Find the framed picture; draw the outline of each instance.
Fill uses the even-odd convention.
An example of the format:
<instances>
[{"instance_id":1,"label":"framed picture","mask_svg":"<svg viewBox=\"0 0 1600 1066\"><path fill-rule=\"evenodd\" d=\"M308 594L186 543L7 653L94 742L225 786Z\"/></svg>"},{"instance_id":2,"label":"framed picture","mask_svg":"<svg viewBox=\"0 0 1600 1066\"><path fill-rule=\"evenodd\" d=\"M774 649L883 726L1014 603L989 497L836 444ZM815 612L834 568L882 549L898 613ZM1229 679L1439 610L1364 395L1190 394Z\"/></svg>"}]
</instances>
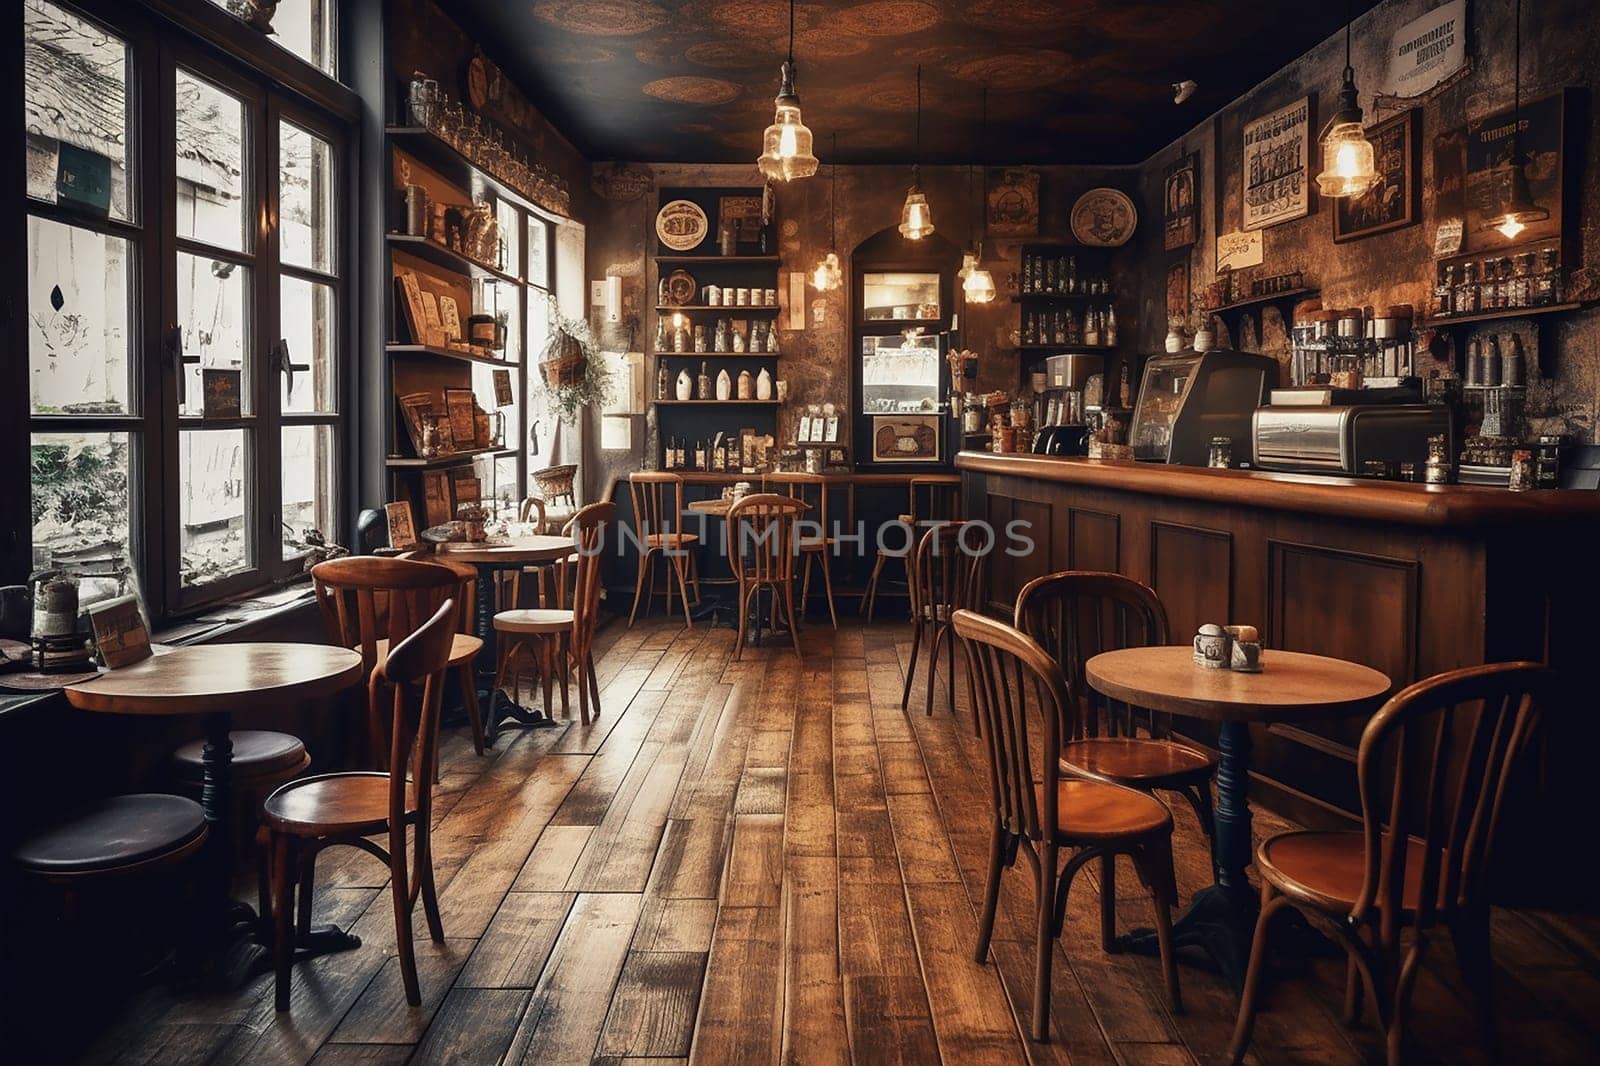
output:
<instances>
[{"instance_id":1,"label":"framed picture","mask_svg":"<svg viewBox=\"0 0 1600 1066\"><path fill-rule=\"evenodd\" d=\"M455 508L458 510L462 505L470 503L476 504L481 502L481 481L475 476L456 477L453 484Z\"/></svg>"},{"instance_id":2,"label":"framed picture","mask_svg":"<svg viewBox=\"0 0 1600 1066\"><path fill-rule=\"evenodd\" d=\"M720 196L718 207L718 227L733 225L737 220L744 240L753 239L755 231L759 229L763 215L763 197L759 195L743 196L744 195Z\"/></svg>"},{"instance_id":3,"label":"framed picture","mask_svg":"<svg viewBox=\"0 0 1600 1066\"><path fill-rule=\"evenodd\" d=\"M1492 228L1503 192L1514 124L1509 107L1468 124L1466 133L1464 186L1466 250L1470 252L1562 237L1569 201L1575 202L1572 170L1581 156L1574 141L1582 126L1575 121L1579 91L1567 89L1522 104L1519 148L1528 158L1526 170L1530 191L1535 203L1551 212L1548 220L1531 223L1511 241Z\"/></svg>"},{"instance_id":4,"label":"framed picture","mask_svg":"<svg viewBox=\"0 0 1600 1066\"><path fill-rule=\"evenodd\" d=\"M1197 241L1197 154L1185 154L1177 163L1166 168L1164 180L1164 248L1169 251L1188 247Z\"/></svg>"},{"instance_id":5,"label":"framed picture","mask_svg":"<svg viewBox=\"0 0 1600 1066\"><path fill-rule=\"evenodd\" d=\"M97 650L104 665L109 669L115 669L148 659L153 653L138 596L129 594L95 604L87 610Z\"/></svg>"},{"instance_id":6,"label":"framed picture","mask_svg":"<svg viewBox=\"0 0 1600 1066\"><path fill-rule=\"evenodd\" d=\"M385 503L385 510L388 526L390 547L399 550L411 550L418 545L410 504L404 501Z\"/></svg>"},{"instance_id":7,"label":"framed picture","mask_svg":"<svg viewBox=\"0 0 1600 1066\"><path fill-rule=\"evenodd\" d=\"M848 449L844 447L828 447L824 453L824 466L831 469L842 469L850 467Z\"/></svg>"},{"instance_id":8,"label":"framed picture","mask_svg":"<svg viewBox=\"0 0 1600 1066\"><path fill-rule=\"evenodd\" d=\"M837 443L839 438L839 416L827 416L825 420L824 434L822 439L824 443Z\"/></svg>"},{"instance_id":9,"label":"framed picture","mask_svg":"<svg viewBox=\"0 0 1600 1066\"><path fill-rule=\"evenodd\" d=\"M509 370L503 369L493 369L493 384L497 406L508 406L514 403L514 394Z\"/></svg>"},{"instance_id":10,"label":"framed picture","mask_svg":"<svg viewBox=\"0 0 1600 1066\"><path fill-rule=\"evenodd\" d=\"M474 411L474 439L476 447L481 449L490 448L493 438L489 413L479 410Z\"/></svg>"},{"instance_id":11,"label":"framed picture","mask_svg":"<svg viewBox=\"0 0 1600 1066\"><path fill-rule=\"evenodd\" d=\"M432 347L444 347L447 340L443 325L437 297L431 291L421 290L421 299L425 326L424 343Z\"/></svg>"},{"instance_id":12,"label":"framed picture","mask_svg":"<svg viewBox=\"0 0 1600 1066\"><path fill-rule=\"evenodd\" d=\"M406 393L398 397L403 417L403 422L416 455L421 455L424 436L423 429L426 418L432 414L433 401L432 394L425 392Z\"/></svg>"},{"instance_id":13,"label":"framed picture","mask_svg":"<svg viewBox=\"0 0 1600 1066\"><path fill-rule=\"evenodd\" d=\"M1367 132L1374 149L1376 169L1380 179L1375 187L1360 198L1338 198L1332 211L1335 243L1351 241L1411 225L1420 219L1420 163L1418 145L1421 109L1413 108L1382 122Z\"/></svg>"},{"instance_id":14,"label":"framed picture","mask_svg":"<svg viewBox=\"0 0 1600 1066\"><path fill-rule=\"evenodd\" d=\"M872 419L872 461L882 463L924 463L937 461L940 453L939 436L940 415L920 416L877 416Z\"/></svg>"},{"instance_id":15,"label":"framed picture","mask_svg":"<svg viewBox=\"0 0 1600 1066\"><path fill-rule=\"evenodd\" d=\"M448 472L441 470L428 470L423 473L423 488L425 521L429 527L445 524L451 519L450 492Z\"/></svg>"},{"instance_id":16,"label":"framed picture","mask_svg":"<svg viewBox=\"0 0 1600 1066\"><path fill-rule=\"evenodd\" d=\"M410 338L413 343L423 344L427 343L428 328L420 284L415 273L405 270L397 275L396 282L400 290L401 302Z\"/></svg>"},{"instance_id":17,"label":"framed picture","mask_svg":"<svg viewBox=\"0 0 1600 1066\"><path fill-rule=\"evenodd\" d=\"M985 199L988 233L996 237L1026 237L1038 235L1039 230L1040 202L1040 176L1037 170L1030 168L1006 168L997 172L986 172L987 188Z\"/></svg>"},{"instance_id":18,"label":"framed picture","mask_svg":"<svg viewBox=\"0 0 1600 1066\"><path fill-rule=\"evenodd\" d=\"M1244 184L1242 229L1247 231L1262 229L1306 216L1310 213L1309 163L1311 140L1311 97L1307 96L1245 124L1242 136L1242 160Z\"/></svg>"},{"instance_id":19,"label":"framed picture","mask_svg":"<svg viewBox=\"0 0 1600 1066\"><path fill-rule=\"evenodd\" d=\"M477 438L476 421L476 404L473 391L469 388L445 388L444 393L446 416L455 448L460 449L470 449Z\"/></svg>"},{"instance_id":20,"label":"framed picture","mask_svg":"<svg viewBox=\"0 0 1600 1066\"><path fill-rule=\"evenodd\" d=\"M462 324L457 303L453 296L445 295L439 295L438 301L441 323L447 341L457 341L462 339Z\"/></svg>"},{"instance_id":21,"label":"framed picture","mask_svg":"<svg viewBox=\"0 0 1600 1066\"><path fill-rule=\"evenodd\" d=\"M1189 315L1191 290L1190 277L1190 264L1186 258L1170 265L1167 274L1166 303L1166 312L1169 322L1174 319L1185 320Z\"/></svg>"},{"instance_id":22,"label":"framed picture","mask_svg":"<svg viewBox=\"0 0 1600 1066\"><path fill-rule=\"evenodd\" d=\"M203 417L209 419L228 419L241 417L241 386L242 372L236 369L222 368L201 368L203 402Z\"/></svg>"},{"instance_id":23,"label":"framed picture","mask_svg":"<svg viewBox=\"0 0 1600 1066\"><path fill-rule=\"evenodd\" d=\"M810 442L812 438L812 431L813 417L808 414L800 416L797 440L802 443Z\"/></svg>"}]
</instances>

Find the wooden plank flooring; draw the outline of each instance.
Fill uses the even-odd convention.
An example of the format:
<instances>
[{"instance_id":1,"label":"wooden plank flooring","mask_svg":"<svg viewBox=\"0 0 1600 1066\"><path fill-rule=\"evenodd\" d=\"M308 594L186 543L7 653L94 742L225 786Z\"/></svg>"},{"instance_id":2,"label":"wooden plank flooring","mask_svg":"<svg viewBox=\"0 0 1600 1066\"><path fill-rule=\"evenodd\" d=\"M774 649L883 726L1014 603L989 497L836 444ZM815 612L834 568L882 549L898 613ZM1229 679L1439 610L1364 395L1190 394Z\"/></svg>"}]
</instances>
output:
<instances>
[{"instance_id":1,"label":"wooden plank flooring","mask_svg":"<svg viewBox=\"0 0 1600 1066\"><path fill-rule=\"evenodd\" d=\"M1182 967L1185 1014L1168 1011L1155 961L1100 951L1098 869L1076 882L1055 960L1050 1044L1028 1042L1032 966L1031 889L1021 865L1006 877L990 963L972 960L987 844L988 775L961 691L957 717L944 710L942 683L932 718L921 713L921 671L909 716L899 709L909 632L902 624L807 626L802 661L782 647L731 659L732 632L650 621L601 631L602 713L595 724L507 735L482 759L459 729L444 742L434 845L446 942L434 945L416 916L423 1006L404 1004L383 867L360 852L336 848L318 867L318 919L354 927L363 946L296 967L293 1012L275 1014L269 975L231 996L199 999L151 989L126 1005L90 1050L90 1061L290 1063L944 1063L1186 1063L1219 1061L1230 1037L1237 1002L1221 981L1197 962ZM1503 1058L1538 1063L1600 1061L1600 920L1497 911L1494 928ZM1250 1059L1259 1063L1380 1061L1376 1034L1341 1024L1342 965L1325 959L1269 996ZM1417 1062L1487 1062L1446 938L1418 986ZM1206 847L1186 807L1176 812L1178 881L1185 896L1209 881ZM1130 867L1116 877L1120 925L1145 924L1151 912ZM1262 813L1258 834L1284 824Z\"/></svg>"}]
</instances>

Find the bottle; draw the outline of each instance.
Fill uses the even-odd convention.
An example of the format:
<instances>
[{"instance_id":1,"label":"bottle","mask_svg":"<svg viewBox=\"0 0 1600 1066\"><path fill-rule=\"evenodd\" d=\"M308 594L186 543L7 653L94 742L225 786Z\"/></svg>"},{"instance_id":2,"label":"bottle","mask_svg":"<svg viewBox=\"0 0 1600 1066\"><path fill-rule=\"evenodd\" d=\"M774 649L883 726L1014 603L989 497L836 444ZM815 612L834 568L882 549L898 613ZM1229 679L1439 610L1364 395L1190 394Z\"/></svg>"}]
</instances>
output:
<instances>
[{"instance_id":1,"label":"bottle","mask_svg":"<svg viewBox=\"0 0 1600 1066\"><path fill-rule=\"evenodd\" d=\"M663 465L668 471L676 469L676 448L674 439L669 438L664 452Z\"/></svg>"},{"instance_id":2,"label":"bottle","mask_svg":"<svg viewBox=\"0 0 1600 1066\"><path fill-rule=\"evenodd\" d=\"M695 442L693 468L694 469L703 471L708 469L707 462L707 453L705 441L702 439Z\"/></svg>"},{"instance_id":3,"label":"bottle","mask_svg":"<svg viewBox=\"0 0 1600 1066\"><path fill-rule=\"evenodd\" d=\"M759 229L758 238L758 252L763 256L769 254L770 246L770 227L767 223L763 222Z\"/></svg>"},{"instance_id":4,"label":"bottle","mask_svg":"<svg viewBox=\"0 0 1600 1066\"><path fill-rule=\"evenodd\" d=\"M779 336L776 327L776 318L769 320L768 326L766 350L770 354L780 354L779 341Z\"/></svg>"},{"instance_id":5,"label":"bottle","mask_svg":"<svg viewBox=\"0 0 1600 1066\"><path fill-rule=\"evenodd\" d=\"M719 253L726 258L736 255L736 231L734 222L724 222L719 231Z\"/></svg>"},{"instance_id":6,"label":"bottle","mask_svg":"<svg viewBox=\"0 0 1600 1066\"><path fill-rule=\"evenodd\" d=\"M668 350L668 343L665 330L665 318L658 317L654 348L655 352L663 352Z\"/></svg>"},{"instance_id":7,"label":"bottle","mask_svg":"<svg viewBox=\"0 0 1600 1066\"><path fill-rule=\"evenodd\" d=\"M1104 332L1104 343L1110 347L1115 347L1118 342L1117 326L1114 306L1107 308Z\"/></svg>"},{"instance_id":8,"label":"bottle","mask_svg":"<svg viewBox=\"0 0 1600 1066\"><path fill-rule=\"evenodd\" d=\"M1097 347L1101 342L1099 323L1099 313L1097 309L1091 308L1086 312L1083 340L1084 346Z\"/></svg>"},{"instance_id":9,"label":"bottle","mask_svg":"<svg viewBox=\"0 0 1600 1066\"><path fill-rule=\"evenodd\" d=\"M1124 409L1131 409L1132 400L1131 374L1129 365L1125 363L1121 366L1119 392L1120 406Z\"/></svg>"},{"instance_id":10,"label":"bottle","mask_svg":"<svg viewBox=\"0 0 1600 1066\"><path fill-rule=\"evenodd\" d=\"M708 370L708 362L702 361L700 373L698 377L696 398L700 400L708 400L712 398L711 389L711 380Z\"/></svg>"},{"instance_id":11,"label":"bottle","mask_svg":"<svg viewBox=\"0 0 1600 1066\"><path fill-rule=\"evenodd\" d=\"M719 318L716 324L712 350L716 353L724 353L728 351L728 320Z\"/></svg>"},{"instance_id":12,"label":"bottle","mask_svg":"<svg viewBox=\"0 0 1600 1066\"><path fill-rule=\"evenodd\" d=\"M665 360L659 360L656 394L656 400L664 400L668 398L669 375Z\"/></svg>"},{"instance_id":13,"label":"bottle","mask_svg":"<svg viewBox=\"0 0 1600 1066\"><path fill-rule=\"evenodd\" d=\"M1066 287L1066 291L1070 293L1077 293L1079 290L1079 282L1077 271L1075 256L1069 256L1066 263L1067 268Z\"/></svg>"}]
</instances>

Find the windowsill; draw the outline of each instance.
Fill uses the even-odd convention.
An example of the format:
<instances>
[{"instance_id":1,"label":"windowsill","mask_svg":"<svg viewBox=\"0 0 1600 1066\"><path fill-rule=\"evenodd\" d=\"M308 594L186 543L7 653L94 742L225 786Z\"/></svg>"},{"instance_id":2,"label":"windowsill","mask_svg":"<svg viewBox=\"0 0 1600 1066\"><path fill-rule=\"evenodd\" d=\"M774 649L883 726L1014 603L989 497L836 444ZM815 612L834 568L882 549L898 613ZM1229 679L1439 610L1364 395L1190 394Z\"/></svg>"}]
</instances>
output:
<instances>
[{"instance_id":1,"label":"windowsill","mask_svg":"<svg viewBox=\"0 0 1600 1066\"><path fill-rule=\"evenodd\" d=\"M177 646L250 640L251 633L292 613L315 605L312 585L307 577L267 591L208 606L195 616L170 621L152 632L152 642ZM32 693L0 691L0 721L17 712L43 706L62 699L60 690Z\"/></svg>"}]
</instances>

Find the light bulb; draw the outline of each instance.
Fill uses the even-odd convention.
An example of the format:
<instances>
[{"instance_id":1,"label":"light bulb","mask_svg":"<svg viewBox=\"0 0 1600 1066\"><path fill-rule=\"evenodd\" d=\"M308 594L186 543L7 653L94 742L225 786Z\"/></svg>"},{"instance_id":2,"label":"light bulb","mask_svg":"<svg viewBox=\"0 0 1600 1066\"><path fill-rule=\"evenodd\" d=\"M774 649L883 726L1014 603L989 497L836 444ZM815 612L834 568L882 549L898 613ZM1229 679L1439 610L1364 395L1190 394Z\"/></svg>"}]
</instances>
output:
<instances>
[{"instance_id":1,"label":"light bulb","mask_svg":"<svg viewBox=\"0 0 1600 1066\"><path fill-rule=\"evenodd\" d=\"M989 303L995 298L996 289L992 274L980 266L976 266L967 276L963 283L963 290L966 301L970 303Z\"/></svg>"},{"instance_id":2,"label":"light bulb","mask_svg":"<svg viewBox=\"0 0 1600 1066\"><path fill-rule=\"evenodd\" d=\"M813 285L819 291L830 291L839 287L842 282L842 273L838 254L830 251L817 266L813 273Z\"/></svg>"},{"instance_id":3,"label":"light bulb","mask_svg":"<svg viewBox=\"0 0 1600 1066\"><path fill-rule=\"evenodd\" d=\"M1508 216L1497 228L1499 233L1508 239L1513 239L1525 230L1525 225L1513 216Z\"/></svg>"},{"instance_id":4,"label":"light bulb","mask_svg":"<svg viewBox=\"0 0 1600 1066\"><path fill-rule=\"evenodd\" d=\"M781 158L792 159L798 151L796 131L794 126L785 124L782 128L780 135L778 153Z\"/></svg>"},{"instance_id":5,"label":"light bulb","mask_svg":"<svg viewBox=\"0 0 1600 1066\"><path fill-rule=\"evenodd\" d=\"M1338 148L1333 169L1335 174L1343 178L1350 179L1358 176L1359 160L1359 155L1354 145L1347 143L1341 143Z\"/></svg>"},{"instance_id":6,"label":"light bulb","mask_svg":"<svg viewBox=\"0 0 1600 1066\"><path fill-rule=\"evenodd\" d=\"M1355 120L1335 122L1322 141L1324 169L1316 178L1320 195L1328 197L1359 197L1375 186L1380 179L1376 170L1374 149L1366 137L1357 111Z\"/></svg>"},{"instance_id":7,"label":"light bulb","mask_svg":"<svg viewBox=\"0 0 1600 1066\"><path fill-rule=\"evenodd\" d=\"M902 236L910 240L919 240L934 232L930 209L926 197L917 186L913 185L908 192L903 208L899 231Z\"/></svg>"}]
</instances>

